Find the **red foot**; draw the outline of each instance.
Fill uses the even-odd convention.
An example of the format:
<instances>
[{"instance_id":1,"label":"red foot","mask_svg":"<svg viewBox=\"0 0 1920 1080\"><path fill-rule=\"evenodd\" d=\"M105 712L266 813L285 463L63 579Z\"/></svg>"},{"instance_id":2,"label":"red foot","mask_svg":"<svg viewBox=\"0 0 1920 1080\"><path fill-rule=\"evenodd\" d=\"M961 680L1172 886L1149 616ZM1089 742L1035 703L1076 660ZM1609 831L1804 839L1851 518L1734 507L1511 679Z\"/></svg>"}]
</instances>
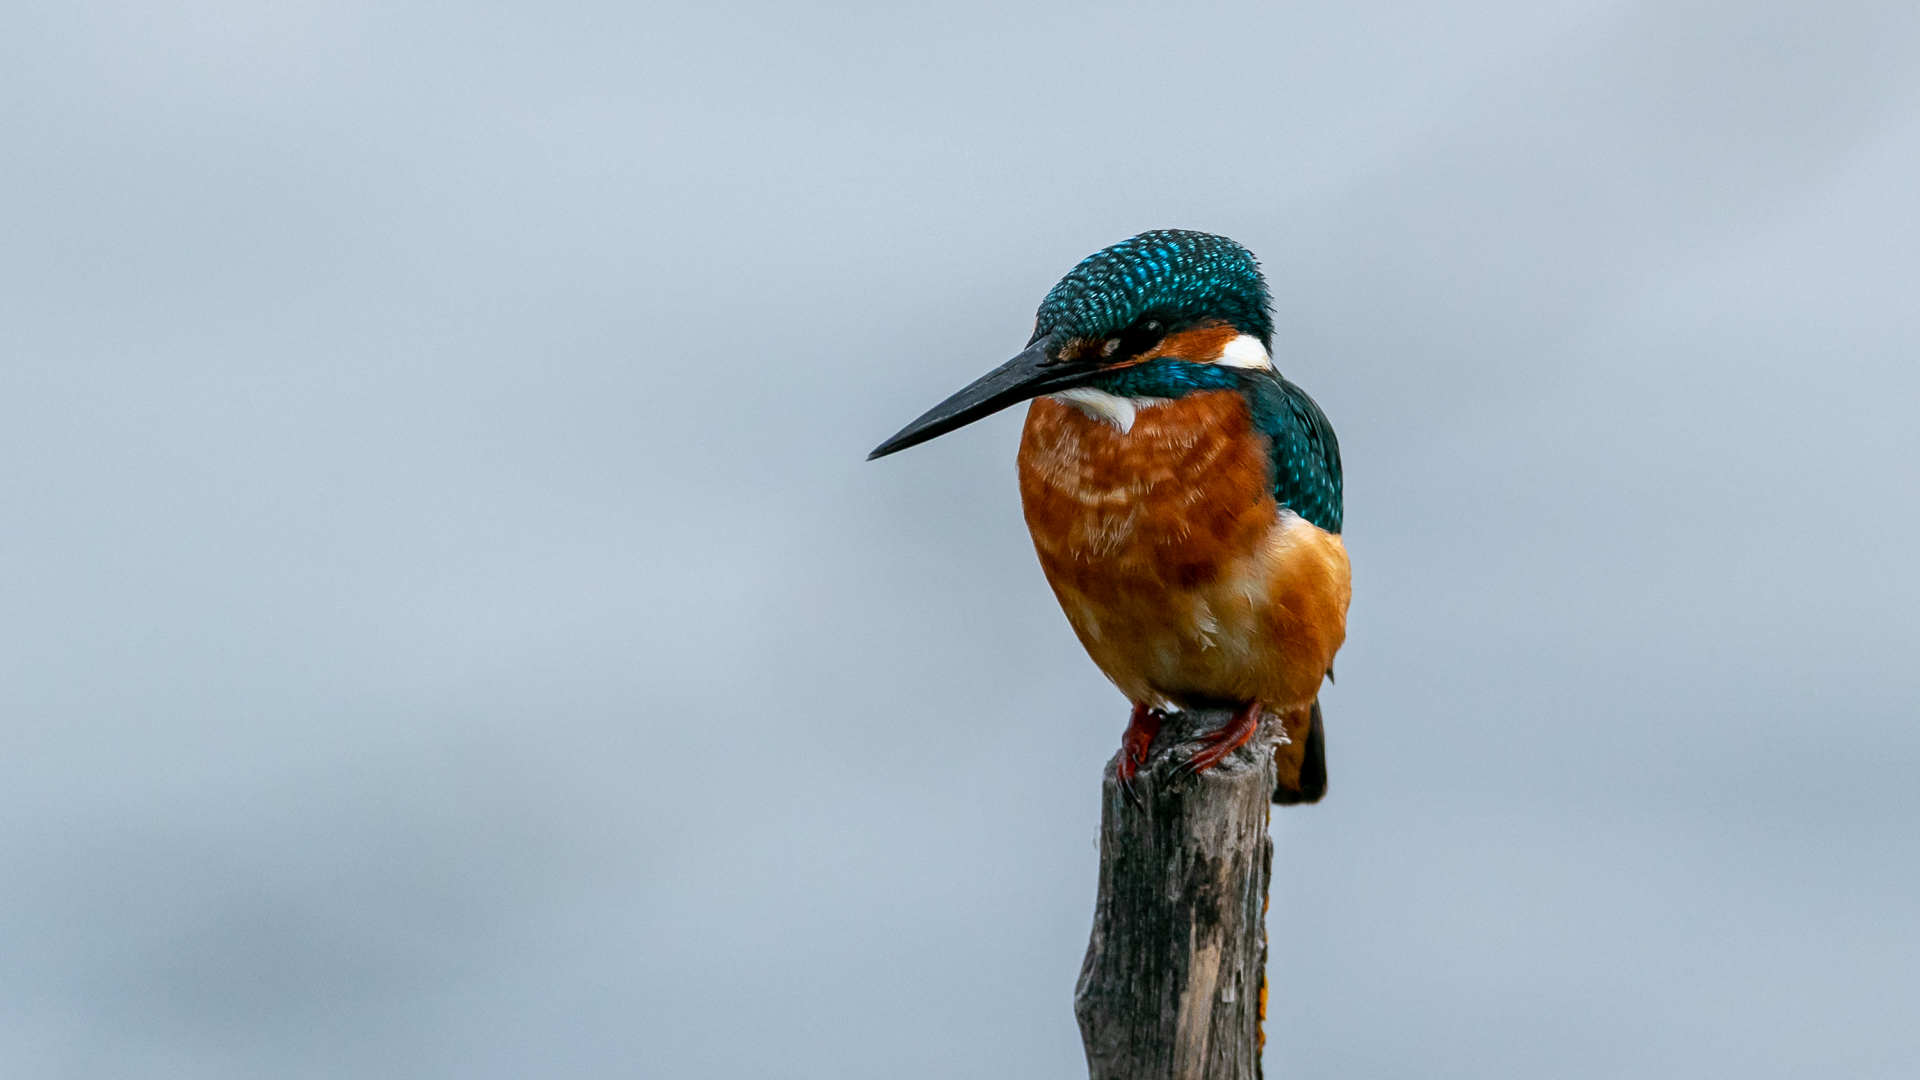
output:
<instances>
[{"instance_id":1,"label":"red foot","mask_svg":"<svg viewBox=\"0 0 1920 1080\"><path fill-rule=\"evenodd\" d=\"M1236 712L1230 722L1198 739L1201 748L1175 771L1178 775L1196 775L1216 765L1233 751L1246 744L1258 731L1261 719L1261 705L1257 702L1249 702Z\"/></svg>"},{"instance_id":2,"label":"red foot","mask_svg":"<svg viewBox=\"0 0 1920 1080\"><path fill-rule=\"evenodd\" d=\"M1122 754L1116 769L1118 781L1129 800L1137 804L1139 800L1133 781L1140 767L1146 762L1151 746L1165 719L1165 715L1141 703L1135 702L1128 727L1122 738Z\"/></svg>"}]
</instances>

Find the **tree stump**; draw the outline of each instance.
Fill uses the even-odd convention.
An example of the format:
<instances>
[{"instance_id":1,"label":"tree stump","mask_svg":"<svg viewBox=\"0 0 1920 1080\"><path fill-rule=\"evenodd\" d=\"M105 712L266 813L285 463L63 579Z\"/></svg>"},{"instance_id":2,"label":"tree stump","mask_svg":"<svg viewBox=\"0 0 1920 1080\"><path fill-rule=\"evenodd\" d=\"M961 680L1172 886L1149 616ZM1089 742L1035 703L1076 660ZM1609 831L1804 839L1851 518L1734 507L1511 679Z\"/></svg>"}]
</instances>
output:
<instances>
[{"instance_id":1,"label":"tree stump","mask_svg":"<svg viewBox=\"0 0 1920 1080\"><path fill-rule=\"evenodd\" d=\"M1140 802L1130 801L1117 781L1118 754L1105 770L1097 905L1091 939L1074 999L1092 1080L1253 1080L1259 1076L1265 1000L1266 920L1272 853L1268 822L1275 781L1274 747L1286 737L1269 717L1249 743L1200 776L1179 776L1178 767L1192 756L1194 737L1228 722L1228 711L1196 710L1167 717L1134 784Z\"/></svg>"}]
</instances>

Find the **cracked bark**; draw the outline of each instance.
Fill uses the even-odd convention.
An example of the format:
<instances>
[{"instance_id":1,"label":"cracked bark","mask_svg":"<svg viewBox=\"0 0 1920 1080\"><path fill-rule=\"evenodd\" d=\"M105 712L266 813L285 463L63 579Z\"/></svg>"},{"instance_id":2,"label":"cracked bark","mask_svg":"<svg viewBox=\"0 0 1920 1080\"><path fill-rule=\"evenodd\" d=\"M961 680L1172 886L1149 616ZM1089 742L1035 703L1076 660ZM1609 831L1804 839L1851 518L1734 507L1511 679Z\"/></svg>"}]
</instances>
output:
<instances>
[{"instance_id":1,"label":"cracked bark","mask_svg":"<svg viewBox=\"0 0 1920 1080\"><path fill-rule=\"evenodd\" d=\"M1169 716L1135 782L1141 804L1128 802L1116 779L1117 756L1106 768L1103 791L1099 887L1093 931L1074 999L1092 1080L1252 1080L1260 1076L1266 940L1264 921L1271 867L1270 802L1275 786L1274 744L1282 737L1270 717L1250 742L1198 777L1177 776L1177 768L1191 756L1193 737L1229 721L1228 711L1200 710Z\"/></svg>"}]
</instances>

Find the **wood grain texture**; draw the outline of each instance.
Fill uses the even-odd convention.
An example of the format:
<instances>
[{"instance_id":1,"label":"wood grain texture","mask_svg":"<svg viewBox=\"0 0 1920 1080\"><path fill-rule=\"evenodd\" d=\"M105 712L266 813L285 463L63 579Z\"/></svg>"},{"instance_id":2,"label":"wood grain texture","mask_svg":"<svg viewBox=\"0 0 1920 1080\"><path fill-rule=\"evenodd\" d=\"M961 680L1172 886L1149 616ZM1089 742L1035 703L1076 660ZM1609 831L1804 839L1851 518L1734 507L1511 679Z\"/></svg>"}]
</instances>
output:
<instances>
[{"instance_id":1,"label":"wood grain texture","mask_svg":"<svg viewBox=\"0 0 1920 1080\"><path fill-rule=\"evenodd\" d=\"M1229 721L1231 712L1208 710L1172 714L1163 725L1137 781L1141 804L1127 802L1116 779L1117 758L1107 767L1103 791L1100 879L1093 930L1074 1001L1093 1080L1251 1080L1259 1076L1266 940L1264 921L1273 852L1267 826L1280 728L1270 717L1251 741L1204 774L1183 777L1177 770L1191 755L1194 737Z\"/></svg>"}]
</instances>

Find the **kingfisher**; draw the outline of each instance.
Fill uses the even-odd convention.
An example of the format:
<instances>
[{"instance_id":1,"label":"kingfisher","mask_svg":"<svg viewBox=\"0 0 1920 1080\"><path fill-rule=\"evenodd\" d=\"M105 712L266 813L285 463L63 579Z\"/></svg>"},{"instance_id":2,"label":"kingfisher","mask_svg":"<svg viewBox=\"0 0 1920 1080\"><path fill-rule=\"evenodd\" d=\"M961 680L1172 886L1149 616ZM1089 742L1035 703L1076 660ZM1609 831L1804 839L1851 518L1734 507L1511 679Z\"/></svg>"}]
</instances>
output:
<instances>
[{"instance_id":1,"label":"kingfisher","mask_svg":"<svg viewBox=\"0 0 1920 1080\"><path fill-rule=\"evenodd\" d=\"M1082 260L1044 296L1025 350L924 413L871 452L869 461L920 444L1023 401L1030 402L1016 460L1023 511L1041 567L1078 639L1101 671L1133 704L1115 771L1128 794L1169 709L1228 709L1232 720L1204 736L1182 770L1204 772L1251 739L1269 715L1287 737L1278 747L1275 803L1317 802L1327 787L1320 689L1344 640L1351 591L1349 560L1342 541L1343 481L1338 443L1328 418L1308 394L1278 373L1272 358L1271 296L1255 256L1227 237L1185 230L1157 230L1126 239Z\"/></svg>"}]
</instances>

